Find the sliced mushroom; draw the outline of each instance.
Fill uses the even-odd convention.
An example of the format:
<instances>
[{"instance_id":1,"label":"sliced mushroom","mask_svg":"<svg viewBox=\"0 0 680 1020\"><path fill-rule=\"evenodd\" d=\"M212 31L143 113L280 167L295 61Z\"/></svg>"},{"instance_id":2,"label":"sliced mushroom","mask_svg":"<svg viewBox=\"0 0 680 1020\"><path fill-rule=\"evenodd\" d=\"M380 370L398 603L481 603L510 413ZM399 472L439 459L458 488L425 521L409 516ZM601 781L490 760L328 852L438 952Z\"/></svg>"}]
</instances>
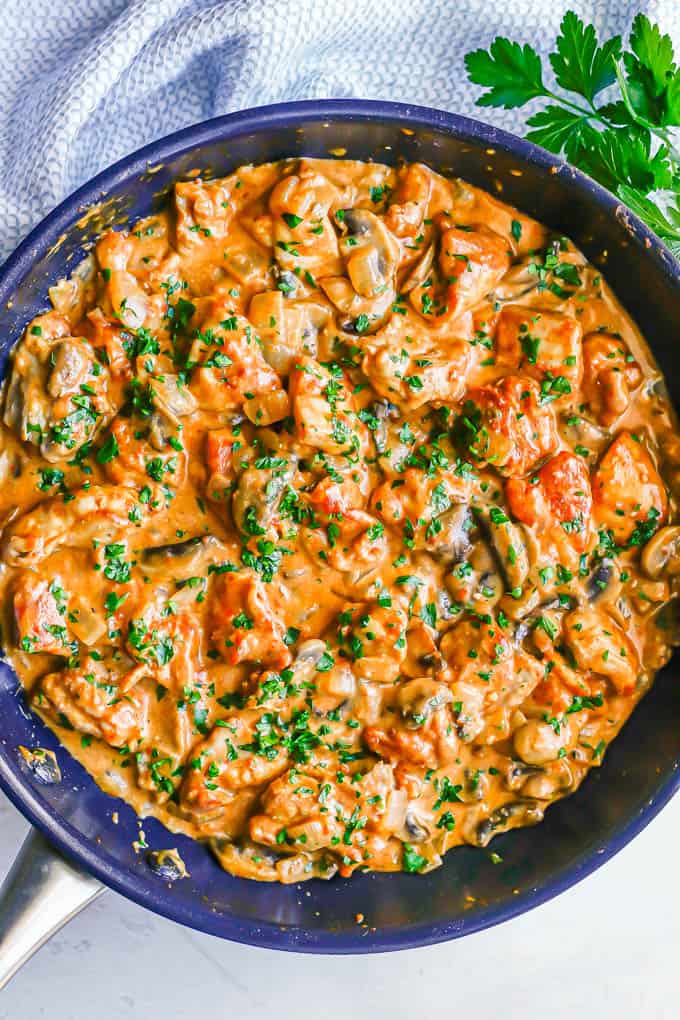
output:
<instances>
[{"instance_id":1,"label":"sliced mushroom","mask_svg":"<svg viewBox=\"0 0 680 1020\"><path fill-rule=\"evenodd\" d=\"M536 257L529 257L524 260L513 265L503 277L501 282L496 287L491 299L499 303L512 302L536 289L539 279L536 270Z\"/></svg>"},{"instance_id":2,"label":"sliced mushroom","mask_svg":"<svg viewBox=\"0 0 680 1020\"><path fill-rule=\"evenodd\" d=\"M544 808L534 800L522 800L505 804L495 810L485 819L478 823L473 834L473 842L478 846L483 847L487 846L493 836L518 826L538 824L543 818Z\"/></svg>"},{"instance_id":3,"label":"sliced mushroom","mask_svg":"<svg viewBox=\"0 0 680 1020\"><path fill-rule=\"evenodd\" d=\"M528 576L530 567L528 553L523 531L520 525L513 523L502 510L496 507L485 507L475 511L475 515L478 522L495 554L499 568L511 590L521 588Z\"/></svg>"},{"instance_id":4,"label":"sliced mushroom","mask_svg":"<svg viewBox=\"0 0 680 1020\"><path fill-rule=\"evenodd\" d=\"M554 764L550 770L530 777L524 786L522 791L524 796L538 800L551 800L568 792L574 787L574 777L572 771L566 759L562 759Z\"/></svg>"},{"instance_id":5,"label":"sliced mushroom","mask_svg":"<svg viewBox=\"0 0 680 1020\"><path fill-rule=\"evenodd\" d=\"M190 876L186 866L177 849L169 849L149 852L146 859L149 867L157 876L167 881L173 882Z\"/></svg>"},{"instance_id":6,"label":"sliced mushroom","mask_svg":"<svg viewBox=\"0 0 680 1020\"><path fill-rule=\"evenodd\" d=\"M179 419L186 417L194 413L198 405L196 400L192 393L180 383L179 377L170 373L164 373L162 380L154 377L152 386L153 394L153 404L175 425L180 424Z\"/></svg>"},{"instance_id":7,"label":"sliced mushroom","mask_svg":"<svg viewBox=\"0 0 680 1020\"><path fill-rule=\"evenodd\" d=\"M661 528L644 547L641 557L641 565L646 574L653 580L659 579L662 575L677 576L680 572L680 526L672 525Z\"/></svg>"},{"instance_id":8,"label":"sliced mushroom","mask_svg":"<svg viewBox=\"0 0 680 1020\"><path fill-rule=\"evenodd\" d=\"M232 512L236 526L245 535L263 535L271 528L275 520L280 501L289 484L292 473L290 466L273 471L251 467L244 471L240 478L232 500Z\"/></svg>"},{"instance_id":9,"label":"sliced mushroom","mask_svg":"<svg viewBox=\"0 0 680 1020\"><path fill-rule=\"evenodd\" d=\"M245 840L240 844L235 843L230 840L218 837L210 840L209 845L222 867L231 874L239 877L253 879L260 881L278 881L276 865L281 859L281 855L274 852L271 848L253 843Z\"/></svg>"},{"instance_id":10,"label":"sliced mushroom","mask_svg":"<svg viewBox=\"0 0 680 1020\"><path fill-rule=\"evenodd\" d=\"M541 766L558 759L561 749L570 743L571 735L569 724L566 720L554 726L547 722L535 719L529 719L525 724L515 731L513 735L513 742L515 751L524 762L530 765Z\"/></svg>"},{"instance_id":11,"label":"sliced mushroom","mask_svg":"<svg viewBox=\"0 0 680 1020\"><path fill-rule=\"evenodd\" d=\"M20 744L18 749L25 763L30 771L41 783L51 785L61 782L62 774L55 754L52 750L40 748L29 749Z\"/></svg>"},{"instance_id":12,"label":"sliced mushroom","mask_svg":"<svg viewBox=\"0 0 680 1020\"><path fill-rule=\"evenodd\" d=\"M173 578L180 580L199 572L208 560L212 563L225 561L228 557L226 548L215 535L199 536L176 543L158 546L141 551L140 560L145 571L151 574L156 571L163 573L171 569Z\"/></svg>"},{"instance_id":13,"label":"sliced mushroom","mask_svg":"<svg viewBox=\"0 0 680 1020\"><path fill-rule=\"evenodd\" d=\"M50 360L50 370L48 374L46 387L49 395L56 400L66 394L76 391L85 381L92 362L92 355L82 342L70 338L66 338L57 342L51 351Z\"/></svg>"},{"instance_id":14,"label":"sliced mushroom","mask_svg":"<svg viewBox=\"0 0 680 1020\"><path fill-rule=\"evenodd\" d=\"M438 518L441 527L437 534L427 541L427 549L438 561L447 566L458 564L464 560L472 545L471 532L474 527L474 520L468 504L457 504Z\"/></svg>"},{"instance_id":15,"label":"sliced mushroom","mask_svg":"<svg viewBox=\"0 0 680 1020\"><path fill-rule=\"evenodd\" d=\"M619 571L615 562L610 559L602 559L590 575L586 583L586 592L589 600L594 603L602 601L614 602L619 598L622 588Z\"/></svg>"},{"instance_id":16,"label":"sliced mushroom","mask_svg":"<svg viewBox=\"0 0 680 1020\"><path fill-rule=\"evenodd\" d=\"M570 412L563 415L559 425L559 430L562 436L571 447L580 446L584 447L593 455L597 455L610 440L612 435L607 431L581 415Z\"/></svg>"},{"instance_id":17,"label":"sliced mushroom","mask_svg":"<svg viewBox=\"0 0 680 1020\"><path fill-rule=\"evenodd\" d=\"M518 623L515 639L518 643L524 638L532 626L532 617L544 611L556 608L561 605L559 596L555 593L545 593L533 585L525 587L517 598L507 595L503 599L501 608L510 619ZM519 621L524 621L520 626Z\"/></svg>"},{"instance_id":18,"label":"sliced mushroom","mask_svg":"<svg viewBox=\"0 0 680 1020\"><path fill-rule=\"evenodd\" d=\"M522 761L513 761L509 762L509 766L504 776L504 781L506 786L509 790L516 791L522 788L529 778L539 775L542 775L544 771L542 767L536 765L528 764Z\"/></svg>"},{"instance_id":19,"label":"sliced mushroom","mask_svg":"<svg viewBox=\"0 0 680 1020\"><path fill-rule=\"evenodd\" d=\"M378 454L384 454L388 448L389 436L388 423L392 420L399 421L400 413L396 405L387 400L376 400L367 409L375 420L371 422L370 429Z\"/></svg>"},{"instance_id":20,"label":"sliced mushroom","mask_svg":"<svg viewBox=\"0 0 680 1020\"><path fill-rule=\"evenodd\" d=\"M336 220L346 232L339 244L349 279L342 277L328 277L319 281L328 298L349 319L341 326L346 332L363 334L374 333L384 322L396 298L396 274L400 253L400 245L387 228L382 219L366 209L355 208L338 211Z\"/></svg>"},{"instance_id":21,"label":"sliced mushroom","mask_svg":"<svg viewBox=\"0 0 680 1020\"><path fill-rule=\"evenodd\" d=\"M416 800L408 804L404 818L403 833L400 834L404 841L418 843L425 842L433 837L435 829L434 824L431 814L426 814Z\"/></svg>"},{"instance_id":22,"label":"sliced mushroom","mask_svg":"<svg viewBox=\"0 0 680 1020\"><path fill-rule=\"evenodd\" d=\"M436 681L429 677L419 677L402 684L399 689L397 699L398 704L401 714L409 728L417 728L423 725L434 712L453 701L453 695L447 685Z\"/></svg>"},{"instance_id":23,"label":"sliced mushroom","mask_svg":"<svg viewBox=\"0 0 680 1020\"><path fill-rule=\"evenodd\" d=\"M400 286L400 293L406 294L415 288L424 284L433 268L436 246L433 242L424 252L422 256Z\"/></svg>"},{"instance_id":24,"label":"sliced mushroom","mask_svg":"<svg viewBox=\"0 0 680 1020\"><path fill-rule=\"evenodd\" d=\"M281 292L286 299L299 297L302 290L302 284L296 274L290 270L283 269L277 265L273 269L277 290Z\"/></svg>"},{"instance_id":25,"label":"sliced mushroom","mask_svg":"<svg viewBox=\"0 0 680 1020\"><path fill-rule=\"evenodd\" d=\"M467 767L464 772L464 779L462 792L462 800L466 803L472 803L485 800L488 792L489 782L488 776L483 770Z\"/></svg>"},{"instance_id":26,"label":"sliced mushroom","mask_svg":"<svg viewBox=\"0 0 680 1020\"><path fill-rule=\"evenodd\" d=\"M304 682L313 678L315 674L317 664L322 658L326 652L326 645L324 641L320 639L310 639L301 643L298 648L293 664L297 682Z\"/></svg>"}]
</instances>

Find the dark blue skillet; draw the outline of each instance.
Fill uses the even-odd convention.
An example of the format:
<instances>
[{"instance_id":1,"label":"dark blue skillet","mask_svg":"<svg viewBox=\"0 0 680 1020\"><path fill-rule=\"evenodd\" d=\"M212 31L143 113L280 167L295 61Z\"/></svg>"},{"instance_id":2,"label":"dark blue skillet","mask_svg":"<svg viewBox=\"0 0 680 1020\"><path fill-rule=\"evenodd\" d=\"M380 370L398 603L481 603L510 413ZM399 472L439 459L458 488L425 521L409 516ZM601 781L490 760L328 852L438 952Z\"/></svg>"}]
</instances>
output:
<instances>
[{"instance_id":1,"label":"dark blue skillet","mask_svg":"<svg viewBox=\"0 0 680 1020\"><path fill-rule=\"evenodd\" d=\"M149 819L142 825L151 848L178 847L191 876L171 884L151 872L144 855L132 849L140 828L131 807L102 793L81 766L60 750L61 784L45 785L26 769L17 745L59 748L54 736L27 709L13 672L0 663L0 785L19 809L63 856L36 836L25 846L0 900L0 983L65 919L97 893L102 882L162 916L224 938L277 949L332 953L364 953L409 948L459 937L512 918L558 894L606 862L654 817L680 785L680 690L677 654L608 752L602 768L595 770L575 795L550 808L544 824L498 837L492 847L504 860L494 865L486 851L464 847L449 854L443 867L423 878L405 874L373 875L288 887L249 882L225 874L205 848ZM680 407L680 267L646 227L600 186L540 148L487 125L440 111L384 102L343 100L299 102L242 112L189 128L128 156L73 194L37 227L0 271L0 372L25 323L47 305L47 286L72 271L97 231L125 216L133 220L151 213L178 177L197 167L224 175L242 163L267 161L298 154L325 156L343 153L355 159L423 161L435 169L467 178L572 238L603 271L624 305L638 322L665 373L675 405ZM84 209L101 201L100 215L82 220Z\"/></svg>"}]
</instances>

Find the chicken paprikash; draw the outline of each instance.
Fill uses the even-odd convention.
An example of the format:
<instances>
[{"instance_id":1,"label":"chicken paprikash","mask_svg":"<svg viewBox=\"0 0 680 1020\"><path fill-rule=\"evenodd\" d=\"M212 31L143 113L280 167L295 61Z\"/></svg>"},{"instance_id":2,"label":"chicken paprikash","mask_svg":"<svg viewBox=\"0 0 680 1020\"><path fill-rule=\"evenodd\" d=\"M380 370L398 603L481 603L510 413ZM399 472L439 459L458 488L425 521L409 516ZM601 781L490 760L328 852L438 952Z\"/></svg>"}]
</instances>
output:
<instances>
[{"instance_id":1,"label":"chicken paprikash","mask_svg":"<svg viewBox=\"0 0 680 1020\"><path fill-rule=\"evenodd\" d=\"M223 868L237 876L288 883L364 870L427 872L458 843L485 847L496 833L540 821L549 803L573 791L596 765L671 651L670 611L680 560L676 500L680 447L674 418L656 362L601 275L568 240L479 189L416 164L396 168L353 160L301 159L241 168L227 178L179 181L165 210L128 229L106 232L73 276L50 289L51 309L31 320L14 352L5 391L0 459L3 476L1 566L5 649L35 709L106 791L211 846Z\"/></svg>"}]
</instances>

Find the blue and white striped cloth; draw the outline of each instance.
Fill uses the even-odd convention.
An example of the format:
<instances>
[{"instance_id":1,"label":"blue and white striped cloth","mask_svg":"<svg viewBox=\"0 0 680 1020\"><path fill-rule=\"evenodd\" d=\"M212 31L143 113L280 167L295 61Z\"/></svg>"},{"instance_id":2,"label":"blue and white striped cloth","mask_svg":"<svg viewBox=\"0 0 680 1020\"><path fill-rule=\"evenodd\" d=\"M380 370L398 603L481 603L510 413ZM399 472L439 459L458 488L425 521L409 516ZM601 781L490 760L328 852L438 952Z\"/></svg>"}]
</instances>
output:
<instances>
[{"instance_id":1,"label":"blue and white striped cloth","mask_svg":"<svg viewBox=\"0 0 680 1020\"><path fill-rule=\"evenodd\" d=\"M554 40L563 12L570 8L595 23L601 33L625 32L640 8L659 21L680 50L680 0L391 0L133 0L2 0L0 7L0 260L7 256L26 232L67 194L99 170L147 142L195 122L246 107L292 99L348 96L399 100L473 114L477 89L468 84L462 62L465 52L488 43L499 32L546 49ZM521 129L524 112L485 110L481 116L509 129Z\"/></svg>"}]
</instances>

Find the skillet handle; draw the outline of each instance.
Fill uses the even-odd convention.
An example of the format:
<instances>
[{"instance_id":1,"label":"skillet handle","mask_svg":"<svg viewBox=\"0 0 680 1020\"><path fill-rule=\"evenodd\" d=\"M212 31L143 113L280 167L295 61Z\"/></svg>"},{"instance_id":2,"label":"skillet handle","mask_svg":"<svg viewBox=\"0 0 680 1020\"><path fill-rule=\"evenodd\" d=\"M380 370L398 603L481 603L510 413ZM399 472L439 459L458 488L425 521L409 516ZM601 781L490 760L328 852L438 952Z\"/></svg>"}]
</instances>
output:
<instances>
[{"instance_id":1,"label":"skillet handle","mask_svg":"<svg viewBox=\"0 0 680 1020\"><path fill-rule=\"evenodd\" d=\"M0 989L2 989L23 964L59 929L104 890L104 886L69 862L50 845L38 830L31 828L0 890Z\"/></svg>"}]
</instances>

